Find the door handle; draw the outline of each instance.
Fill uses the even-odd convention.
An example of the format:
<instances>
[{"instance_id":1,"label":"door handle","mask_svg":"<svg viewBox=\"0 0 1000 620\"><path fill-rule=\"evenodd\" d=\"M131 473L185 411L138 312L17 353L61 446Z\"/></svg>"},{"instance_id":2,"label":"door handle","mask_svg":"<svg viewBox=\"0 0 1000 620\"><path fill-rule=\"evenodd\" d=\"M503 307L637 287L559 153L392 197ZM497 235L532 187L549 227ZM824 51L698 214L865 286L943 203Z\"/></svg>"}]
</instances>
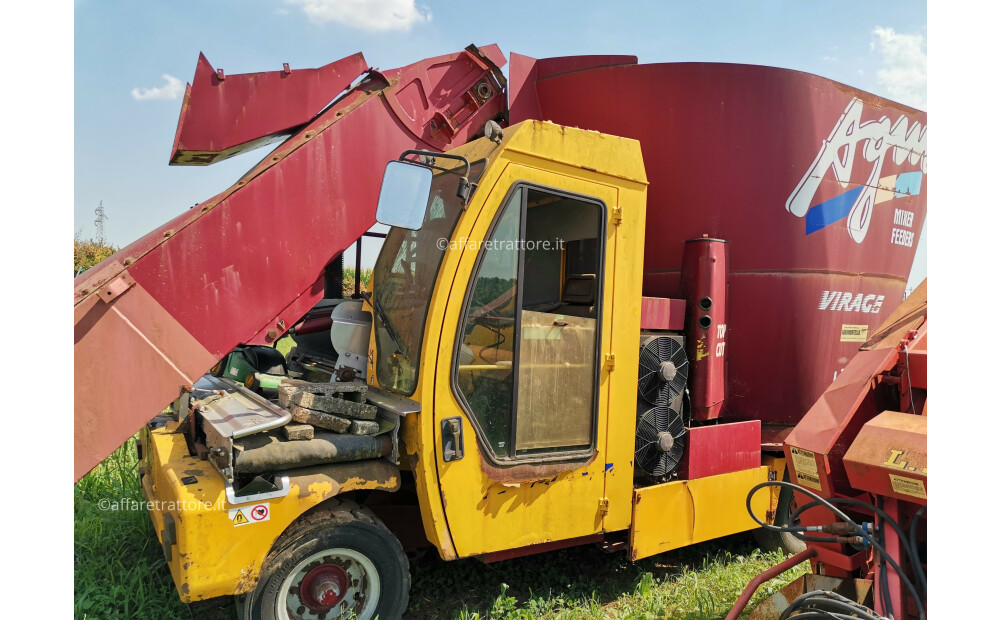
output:
<instances>
[{"instance_id":1,"label":"door handle","mask_svg":"<svg viewBox=\"0 0 1000 620\"><path fill-rule=\"evenodd\" d=\"M462 421L461 417L453 417L441 421L442 453L443 462L449 462L459 460L464 457L464 440L462 432Z\"/></svg>"}]
</instances>

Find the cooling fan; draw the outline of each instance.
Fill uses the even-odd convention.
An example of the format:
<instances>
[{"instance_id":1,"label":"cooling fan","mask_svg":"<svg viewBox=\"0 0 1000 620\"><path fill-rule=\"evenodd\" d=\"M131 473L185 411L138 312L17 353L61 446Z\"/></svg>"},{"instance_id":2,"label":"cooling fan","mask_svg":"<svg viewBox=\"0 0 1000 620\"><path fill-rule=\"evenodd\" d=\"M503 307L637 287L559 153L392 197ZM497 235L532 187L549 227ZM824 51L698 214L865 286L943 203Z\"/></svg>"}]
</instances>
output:
<instances>
[{"instance_id":1,"label":"cooling fan","mask_svg":"<svg viewBox=\"0 0 1000 620\"><path fill-rule=\"evenodd\" d=\"M669 403L682 393L686 385L689 368L688 361L682 338L670 336L661 335L644 337L641 342L640 351L638 387L640 396L648 403L655 404L663 397Z\"/></svg>"},{"instance_id":2,"label":"cooling fan","mask_svg":"<svg viewBox=\"0 0 1000 620\"><path fill-rule=\"evenodd\" d=\"M643 471L652 477L664 477L674 472L680 464L686 445L686 431L681 413L682 399L676 398L671 401L661 398L652 407L641 402L637 409L637 417L635 447L635 463Z\"/></svg>"}]
</instances>

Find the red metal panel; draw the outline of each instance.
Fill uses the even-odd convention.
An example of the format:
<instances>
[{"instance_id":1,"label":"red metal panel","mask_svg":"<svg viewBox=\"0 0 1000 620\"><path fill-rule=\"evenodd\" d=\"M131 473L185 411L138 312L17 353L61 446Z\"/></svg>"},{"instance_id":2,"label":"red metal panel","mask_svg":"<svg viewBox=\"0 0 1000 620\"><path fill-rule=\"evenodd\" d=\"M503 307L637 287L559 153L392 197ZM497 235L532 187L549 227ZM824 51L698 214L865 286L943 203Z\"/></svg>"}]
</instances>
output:
<instances>
[{"instance_id":1,"label":"red metal panel","mask_svg":"<svg viewBox=\"0 0 1000 620\"><path fill-rule=\"evenodd\" d=\"M729 242L704 237L685 242L681 273L681 293L686 302L686 345L690 367L689 382L693 417L698 420L718 419L726 397L727 323Z\"/></svg>"},{"instance_id":2,"label":"red metal panel","mask_svg":"<svg viewBox=\"0 0 1000 620\"><path fill-rule=\"evenodd\" d=\"M269 343L293 325L323 296L323 268L375 223L374 215L384 165L407 149L443 148L451 138L457 145L465 142L503 110L503 98L491 63L465 50L366 78L348 95L288 139L228 190L192 209L126 247L96 268L81 275L74 283L74 302L77 307L76 367L87 367L85 376L77 374L77 452L75 478L79 478L176 397L179 385L199 376L239 343ZM121 342L128 354L119 354L115 334L129 334L128 328L90 302L97 290L125 269L137 284L114 300L123 305L141 289L156 309L156 320L178 325L179 330L159 331L156 321L143 333L150 346ZM399 93L408 89L428 94L426 102L410 100L409 115L398 115ZM428 127L439 111L449 123L447 136ZM490 84L491 96L471 102L483 80ZM84 429L111 424L115 432L80 432ZM107 395L113 385L115 397Z\"/></svg>"},{"instance_id":3,"label":"red metal panel","mask_svg":"<svg viewBox=\"0 0 1000 620\"><path fill-rule=\"evenodd\" d=\"M140 284L134 284L127 292L107 301L94 294L75 307L74 379L75 395L74 465L76 481L112 450L126 441L141 426L179 394L181 384L190 384L216 361L217 357L206 350Z\"/></svg>"},{"instance_id":4,"label":"red metal panel","mask_svg":"<svg viewBox=\"0 0 1000 620\"><path fill-rule=\"evenodd\" d=\"M683 456L679 475L681 479L695 479L754 468L761 466L761 425L759 421L747 421L692 428L688 429L686 450Z\"/></svg>"},{"instance_id":5,"label":"red metal panel","mask_svg":"<svg viewBox=\"0 0 1000 620\"><path fill-rule=\"evenodd\" d=\"M850 484L856 489L887 497L892 497L906 502L927 505L927 420L925 416L889 411L885 411L866 423L843 456L843 461Z\"/></svg>"},{"instance_id":6,"label":"red metal panel","mask_svg":"<svg viewBox=\"0 0 1000 620\"><path fill-rule=\"evenodd\" d=\"M671 299L643 296L641 303L640 328L644 330L660 330L683 331L684 327L685 309L686 302L682 299Z\"/></svg>"},{"instance_id":7,"label":"red metal panel","mask_svg":"<svg viewBox=\"0 0 1000 620\"><path fill-rule=\"evenodd\" d=\"M521 72L532 66L512 58L510 84L525 83L517 98L536 98L539 118L641 140L649 180L643 295L677 298L683 241L705 234L732 241L727 398L722 417L790 424L797 421L853 355L859 343L841 342L842 325L876 325L900 302L926 211L925 142L921 141L927 114L818 76L784 69L731 64L688 63L622 66L555 75L534 82ZM840 201L858 217L847 216L815 229L816 217ZM849 156L843 165L831 163L833 151ZM512 103L511 123L526 118ZM866 198L854 208L849 191ZM909 183L898 183L900 175L908 175Z\"/></svg>"},{"instance_id":8,"label":"red metal panel","mask_svg":"<svg viewBox=\"0 0 1000 620\"><path fill-rule=\"evenodd\" d=\"M257 147L264 141L308 122L368 68L363 55L358 53L316 69L301 69L220 76L204 55L200 53L193 81L186 89L174 142L170 163L182 165L207 165Z\"/></svg>"},{"instance_id":9,"label":"red metal panel","mask_svg":"<svg viewBox=\"0 0 1000 620\"><path fill-rule=\"evenodd\" d=\"M508 94L510 114L512 124L527 119L550 120L542 115L534 85L536 81L563 74L603 67L627 65L634 65L637 61L636 56L610 55L576 56L536 59L516 53L511 53L510 81L508 87Z\"/></svg>"}]
</instances>

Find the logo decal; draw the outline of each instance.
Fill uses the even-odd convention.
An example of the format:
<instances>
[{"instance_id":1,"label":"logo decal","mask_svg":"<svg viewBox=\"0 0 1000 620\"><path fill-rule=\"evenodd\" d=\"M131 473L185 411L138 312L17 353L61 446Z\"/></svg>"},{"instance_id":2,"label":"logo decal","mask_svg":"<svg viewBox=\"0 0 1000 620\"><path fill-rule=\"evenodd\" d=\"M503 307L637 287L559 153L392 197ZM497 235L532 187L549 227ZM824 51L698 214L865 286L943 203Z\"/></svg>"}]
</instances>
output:
<instances>
[{"instance_id":1,"label":"logo decal","mask_svg":"<svg viewBox=\"0 0 1000 620\"><path fill-rule=\"evenodd\" d=\"M853 98L826 141L822 145L812 165L787 200L786 209L796 217L806 217L806 235L811 234L847 217L847 230L855 242L860 243L866 238L874 205L896 198L921 193L922 176L926 173L927 140L926 127L917 122L911 124L906 116L900 116L894 124L885 115L877 121L860 122L864 104L859 98ZM873 165L867 180L837 196L816 205L811 204L820 185L831 168L835 179L844 189L850 185L856 151L861 145L863 158ZM921 170L881 177L884 159L890 152L895 165L901 165L907 161L914 166L919 165ZM893 244L912 245L912 238L908 243L899 241L899 233L894 232Z\"/></svg>"},{"instance_id":2,"label":"logo decal","mask_svg":"<svg viewBox=\"0 0 1000 620\"><path fill-rule=\"evenodd\" d=\"M819 310L857 312L865 313L878 314L885 297L881 295L823 290L818 306Z\"/></svg>"}]
</instances>

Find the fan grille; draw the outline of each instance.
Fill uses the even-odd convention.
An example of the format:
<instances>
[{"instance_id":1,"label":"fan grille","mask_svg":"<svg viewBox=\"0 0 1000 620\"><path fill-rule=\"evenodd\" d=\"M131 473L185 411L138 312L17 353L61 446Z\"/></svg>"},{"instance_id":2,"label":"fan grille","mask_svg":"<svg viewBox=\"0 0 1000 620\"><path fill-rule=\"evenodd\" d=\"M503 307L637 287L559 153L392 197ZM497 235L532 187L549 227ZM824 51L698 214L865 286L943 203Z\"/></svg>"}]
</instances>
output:
<instances>
[{"instance_id":1,"label":"fan grille","mask_svg":"<svg viewBox=\"0 0 1000 620\"><path fill-rule=\"evenodd\" d=\"M667 402L671 402L682 393L686 386L689 369L688 359L683 346L679 340L668 336L656 336L644 339L640 351L638 388L640 395L647 403L654 404L663 397ZM666 381L661 376L661 365L665 362L673 363L676 373L672 380Z\"/></svg>"},{"instance_id":2,"label":"fan grille","mask_svg":"<svg viewBox=\"0 0 1000 620\"><path fill-rule=\"evenodd\" d=\"M679 467L686 445L686 431L680 411L680 398L671 402L661 398L654 406L640 404L638 408L635 447L635 463L641 470L654 477L666 476L674 472ZM659 436L660 432L669 432L673 440L673 444L666 452L659 449Z\"/></svg>"}]
</instances>

